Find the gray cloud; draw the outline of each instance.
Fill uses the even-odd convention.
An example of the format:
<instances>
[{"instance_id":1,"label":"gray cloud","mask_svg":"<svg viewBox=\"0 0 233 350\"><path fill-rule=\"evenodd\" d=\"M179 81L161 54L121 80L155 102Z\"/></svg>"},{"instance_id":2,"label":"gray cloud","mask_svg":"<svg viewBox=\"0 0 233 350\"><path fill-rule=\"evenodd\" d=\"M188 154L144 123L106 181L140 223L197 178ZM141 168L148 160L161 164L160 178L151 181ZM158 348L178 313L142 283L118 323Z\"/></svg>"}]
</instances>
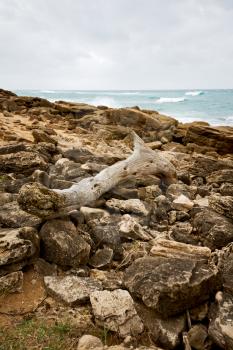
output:
<instances>
[{"instance_id":1,"label":"gray cloud","mask_svg":"<svg viewBox=\"0 0 233 350\"><path fill-rule=\"evenodd\" d=\"M194 88L233 88L233 2L228 0L67 0L0 0L0 87L11 89L23 88L36 89L149 89Z\"/></svg>"}]
</instances>

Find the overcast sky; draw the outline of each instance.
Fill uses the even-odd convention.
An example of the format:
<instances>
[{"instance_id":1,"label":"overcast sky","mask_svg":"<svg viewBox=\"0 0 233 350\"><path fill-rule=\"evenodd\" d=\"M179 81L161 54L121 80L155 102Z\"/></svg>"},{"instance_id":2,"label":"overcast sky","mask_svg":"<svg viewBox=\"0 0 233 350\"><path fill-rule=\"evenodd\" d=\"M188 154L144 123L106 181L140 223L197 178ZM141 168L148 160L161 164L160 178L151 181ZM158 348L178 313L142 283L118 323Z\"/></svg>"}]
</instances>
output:
<instances>
[{"instance_id":1,"label":"overcast sky","mask_svg":"<svg viewBox=\"0 0 233 350\"><path fill-rule=\"evenodd\" d=\"M155 89L196 88L233 88L233 0L0 0L0 87L8 89Z\"/></svg>"}]
</instances>

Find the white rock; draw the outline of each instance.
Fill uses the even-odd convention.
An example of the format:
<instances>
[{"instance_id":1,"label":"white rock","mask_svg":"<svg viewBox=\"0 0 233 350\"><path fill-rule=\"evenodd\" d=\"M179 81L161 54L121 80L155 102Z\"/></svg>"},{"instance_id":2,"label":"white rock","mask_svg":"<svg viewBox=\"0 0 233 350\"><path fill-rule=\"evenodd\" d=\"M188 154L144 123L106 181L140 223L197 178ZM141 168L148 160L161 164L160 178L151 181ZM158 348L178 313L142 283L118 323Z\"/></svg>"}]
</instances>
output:
<instances>
[{"instance_id":1,"label":"white rock","mask_svg":"<svg viewBox=\"0 0 233 350\"><path fill-rule=\"evenodd\" d=\"M115 199L116 198L109 200L105 203L108 208L117 209L123 212L136 214L143 215L148 215L148 211L142 201L138 199L131 199L125 200Z\"/></svg>"},{"instance_id":2,"label":"white rock","mask_svg":"<svg viewBox=\"0 0 233 350\"><path fill-rule=\"evenodd\" d=\"M90 335L83 335L79 340L77 350L95 350L93 349L98 350L96 349L101 350L103 349L103 345L102 341L98 338L94 336Z\"/></svg>"},{"instance_id":3,"label":"white rock","mask_svg":"<svg viewBox=\"0 0 233 350\"><path fill-rule=\"evenodd\" d=\"M187 211L188 211L193 208L194 204L194 202L189 199L189 198L182 194L174 200L172 204L173 208L178 210Z\"/></svg>"}]
</instances>

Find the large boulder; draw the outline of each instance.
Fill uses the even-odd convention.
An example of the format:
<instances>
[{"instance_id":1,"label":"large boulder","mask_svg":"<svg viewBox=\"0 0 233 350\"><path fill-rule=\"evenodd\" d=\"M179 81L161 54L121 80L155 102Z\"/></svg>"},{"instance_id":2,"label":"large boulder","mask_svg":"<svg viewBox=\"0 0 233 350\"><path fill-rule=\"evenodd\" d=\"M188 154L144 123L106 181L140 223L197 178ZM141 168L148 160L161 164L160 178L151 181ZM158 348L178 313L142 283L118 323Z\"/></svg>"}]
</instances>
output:
<instances>
[{"instance_id":1,"label":"large boulder","mask_svg":"<svg viewBox=\"0 0 233 350\"><path fill-rule=\"evenodd\" d=\"M42 241L42 253L45 259L46 260L60 265L67 266L78 267L79 265L87 263L89 256L90 250L90 246L78 231L75 226L71 221L67 220L58 219L54 219L46 222L42 227L39 233Z\"/></svg>"},{"instance_id":2,"label":"large boulder","mask_svg":"<svg viewBox=\"0 0 233 350\"><path fill-rule=\"evenodd\" d=\"M133 300L127 290L117 289L113 291L98 291L91 293L90 298L91 303L94 315L97 323L105 327L110 330L118 333L121 337L125 337L128 335L138 336L142 332L144 328L143 324L136 311Z\"/></svg>"},{"instance_id":3,"label":"large boulder","mask_svg":"<svg viewBox=\"0 0 233 350\"><path fill-rule=\"evenodd\" d=\"M151 252L154 256L140 258L133 262L131 266L125 270L124 283L127 289L136 297L142 299L145 305L159 312L164 317L178 314L205 301L218 289L220 281L218 268L209 260L210 252L208 248L193 246L165 240L161 240L161 242L157 241Z\"/></svg>"}]
</instances>

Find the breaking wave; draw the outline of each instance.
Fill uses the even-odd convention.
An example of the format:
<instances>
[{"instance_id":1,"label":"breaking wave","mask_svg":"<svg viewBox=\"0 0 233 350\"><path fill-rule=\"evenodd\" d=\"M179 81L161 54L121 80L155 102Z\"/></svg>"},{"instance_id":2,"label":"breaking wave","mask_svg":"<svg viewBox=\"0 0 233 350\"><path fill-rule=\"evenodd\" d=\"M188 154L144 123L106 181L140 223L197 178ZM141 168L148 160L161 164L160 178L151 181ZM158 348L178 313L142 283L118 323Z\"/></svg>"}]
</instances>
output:
<instances>
[{"instance_id":1,"label":"breaking wave","mask_svg":"<svg viewBox=\"0 0 233 350\"><path fill-rule=\"evenodd\" d=\"M175 103L184 102L185 100L185 98L183 97L174 97L176 98L170 97L160 97L160 98L155 101L155 102L159 104L166 103Z\"/></svg>"},{"instance_id":2,"label":"breaking wave","mask_svg":"<svg viewBox=\"0 0 233 350\"><path fill-rule=\"evenodd\" d=\"M204 92L202 91L188 91L190 92L186 92L185 95L188 96L198 96L204 94Z\"/></svg>"},{"instance_id":3,"label":"breaking wave","mask_svg":"<svg viewBox=\"0 0 233 350\"><path fill-rule=\"evenodd\" d=\"M118 108L121 106L113 99L115 98L107 97L95 97L97 98L88 101L87 103L88 103L95 106L102 106L100 105L114 108Z\"/></svg>"}]
</instances>

